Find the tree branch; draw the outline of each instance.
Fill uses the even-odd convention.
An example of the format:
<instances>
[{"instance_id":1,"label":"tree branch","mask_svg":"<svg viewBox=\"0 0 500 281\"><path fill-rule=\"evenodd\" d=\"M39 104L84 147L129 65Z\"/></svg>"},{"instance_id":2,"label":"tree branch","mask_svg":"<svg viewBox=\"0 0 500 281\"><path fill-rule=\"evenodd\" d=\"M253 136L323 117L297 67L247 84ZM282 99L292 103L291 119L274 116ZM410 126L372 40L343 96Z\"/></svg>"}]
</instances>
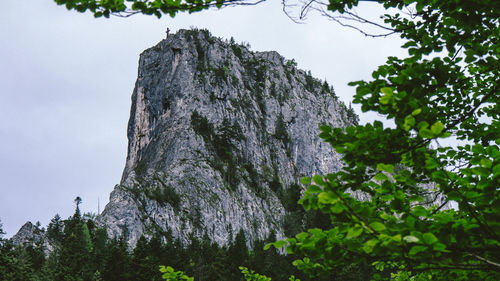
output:
<instances>
[{"instance_id":1,"label":"tree branch","mask_svg":"<svg viewBox=\"0 0 500 281\"><path fill-rule=\"evenodd\" d=\"M324 181L326 182L329 188L344 204L348 209L350 213L365 224L365 227L369 228L373 233L371 234L375 234L377 235L381 234L370 226L368 221L367 221L362 217L356 213L348 203L332 186L329 181L329 180Z\"/></svg>"},{"instance_id":2,"label":"tree branch","mask_svg":"<svg viewBox=\"0 0 500 281\"><path fill-rule=\"evenodd\" d=\"M190 13L197 11L200 9L207 9L215 7L220 4L220 8L228 7L233 6L252 6L257 5L266 1L267 0L255 0L251 1L243 0L226 0L222 3L218 3L218 1L213 1L207 2L200 4L193 4L191 5L184 3L186 5L181 5L181 7L174 6L170 6L165 9L160 10L163 14L167 14L171 11L173 12L186 11ZM143 12L138 10L132 10L129 6L125 10L112 12L110 14L114 16L119 17L126 18Z\"/></svg>"},{"instance_id":3,"label":"tree branch","mask_svg":"<svg viewBox=\"0 0 500 281\"><path fill-rule=\"evenodd\" d=\"M412 268L417 272L432 270L448 270L452 269L467 270L483 270L487 268L487 267L479 265L469 265L463 264L465 265L461 265L441 266L431 266L423 268Z\"/></svg>"},{"instance_id":4,"label":"tree branch","mask_svg":"<svg viewBox=\"0 0 500 281\"><path fill-rule=\"evenodd\" d=\"M476 255L477 254L471 253L469 252L468 254L476 258L477 259L482 261L497 268L498 269L495 269L500 271L500 264L489 260L480 256Z\"/></svg>"}]
</instances>

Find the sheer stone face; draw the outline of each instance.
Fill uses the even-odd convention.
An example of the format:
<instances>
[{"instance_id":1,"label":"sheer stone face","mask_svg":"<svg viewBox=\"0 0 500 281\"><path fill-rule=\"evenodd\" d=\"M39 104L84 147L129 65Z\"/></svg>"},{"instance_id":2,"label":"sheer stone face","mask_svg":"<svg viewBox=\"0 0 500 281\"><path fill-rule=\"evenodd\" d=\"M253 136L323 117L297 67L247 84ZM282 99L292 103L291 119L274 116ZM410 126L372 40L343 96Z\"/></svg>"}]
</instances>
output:
<instances>
[{"instance_id":1,"label":"sheer stone face","mask_svg":"<svg viewBox=\"0 0 500 281\"><path fill-rule=\"evenodd\" d=\"M191 233L200 237L205 235L220 244L225 244L230 239L229 235L243 229L248 240L265 238L273 228L279 238L283 236L282 219L286 212L282 202L283 195L300 177L337 171L342 166L339 155L318 137L318 124L327 124L337 127L344 127L356 121L351 112L336 98L332 88L301 70L296 69L293 61L288 61L275 52L252 52L242 45L226 42L202 30L181 30L140 55L138 77L132 97L131 115L128 126L128 154L121 182L111 194L110 200L98 221L107 227L109 234L117 236L127 227L131 246L143 234L147 235L155 231L168 231L185 242Z\"/></svg>"}]
</instances>

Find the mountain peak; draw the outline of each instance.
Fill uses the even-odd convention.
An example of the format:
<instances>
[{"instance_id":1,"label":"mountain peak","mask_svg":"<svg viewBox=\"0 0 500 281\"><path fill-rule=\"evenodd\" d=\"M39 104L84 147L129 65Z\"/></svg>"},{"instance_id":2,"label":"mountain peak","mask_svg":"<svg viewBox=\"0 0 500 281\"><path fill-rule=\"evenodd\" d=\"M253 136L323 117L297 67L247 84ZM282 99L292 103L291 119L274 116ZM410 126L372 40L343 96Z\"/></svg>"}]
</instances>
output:
<instances>
[{"instance_id":1,"label":"mountain peak","mask_svg":"<svg viewBox=\"0 0 500 281\"><path fill-rule=\"evenodd\" d=\"M293 217L290 202L300 193L299 178L317 173L324 174L341 169L340 156L318 138L318 124L328 124L334 127L344 127L357 121L357 117L338 100L333 89L326 83L312 77L309 72L297 69L294 61L285 59L276 52L253 52L245 45L214 37L206 30L181 30L140 54L138 76L132 96L131 114L128 125L128 154L121 182L114 190L100 220L107 228L110 235L118 236L127 228L130 243L134 244L141 235L150 235L155 232L168 232L186 242L192 234L199 237L206 235L218 244L225 244L233 238L231 233L235 234L242 230L250 241L264 238L276 229L278 238L291 233L291 228L304 224L304 217Z\"/></svg>"}]
</instances>

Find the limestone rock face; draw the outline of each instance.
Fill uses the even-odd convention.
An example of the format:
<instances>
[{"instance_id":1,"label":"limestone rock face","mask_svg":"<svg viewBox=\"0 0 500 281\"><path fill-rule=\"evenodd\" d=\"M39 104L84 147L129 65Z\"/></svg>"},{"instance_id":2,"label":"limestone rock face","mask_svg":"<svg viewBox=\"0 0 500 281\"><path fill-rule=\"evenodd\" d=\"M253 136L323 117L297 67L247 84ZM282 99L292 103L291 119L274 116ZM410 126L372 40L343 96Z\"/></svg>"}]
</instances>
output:
<instances>
[{"instance_id":1,"label":"limestone rock face","mask_svg":"<svg viewBox=\"0 0 500 281\"><path fill-rule=\"evenodd\" d=\"M300 188L298 184L300 177L337 171L342 166L339 155L318 137L318 125L323 123L342 128L357 121L357 117L342 103L338 101L332 88L304 71L297 69L293 60L286 60L276 52L253 52L244 46L212 37L206 30L182 30L140 54L138 76L132 96L131 116L128 125L128 154L121 182L110 195L110 201L98 220L107 227L110 235L117 236L127 227L132 246L142 234L149 235L155 231L168 232L186 242L190 234L200 237L205 235L220 244L228 243L230 234L243 230L249 240L265 238L271 230L276 230L278 238L283 237L284 195L292 188Z\"/></svg>"},{"instance_id":2,"label":"limestone rock face","mask_svg":"<svg viewBox=\"0 0 500 281\"><path fill-rule=\"evenodd\" d=\"M46 254L52 251L53 247L49 240L46 236L46 232L42 229L41 230L38 223L35 225L28 221L23 225L15 235L10 238L10 239L14 245L30 245L34 246L38 245L42 245Z\"/></svg>"}]
</instances>

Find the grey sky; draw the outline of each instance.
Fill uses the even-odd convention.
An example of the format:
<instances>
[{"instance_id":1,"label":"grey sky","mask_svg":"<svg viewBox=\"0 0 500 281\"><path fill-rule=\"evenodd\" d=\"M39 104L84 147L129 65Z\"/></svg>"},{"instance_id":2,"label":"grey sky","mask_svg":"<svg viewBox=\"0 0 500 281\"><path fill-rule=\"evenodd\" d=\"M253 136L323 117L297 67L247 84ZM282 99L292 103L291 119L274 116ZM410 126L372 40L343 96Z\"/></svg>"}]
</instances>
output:
<instances>
[{"instance_id":1,"label":"grey sky","mask_svg":"<svg viewBox=\"0 0 500 281\"><path fill-rule=\"evenodd\" d=\"M174 32L179 29L193 27L206 28L216 36L250 43L252 50L275 50L288 59L295 58L300 68L312 71L313 76L327 80L347 104L355 91L346 82L368 78L376 66L384 62L387 56L402 54L396 37L372 39L312 14L306 24L295 24L283 14L279 0L252 7L227 8L221 11L206 11L190 15L179 15L173 19L166 17L159 20L153 17L135 16L130 18L94 19L91 15L68 11L50 1L28 0L3 0L0 12L0 219L9 238L27 221L40 221L44 227L57 212L65 219L74 212L73 198L81 195L83 211L97 212L97 202L100 197L102 211L115 184L119 183L126 156L126 129L130 107L130 98L136 78L139 54L164 38L167 26ZM363 3L361 11L374 15L379 11L376 3ZM373 118L361 116L363 121Z\"/></svg>"}]
</instances>

